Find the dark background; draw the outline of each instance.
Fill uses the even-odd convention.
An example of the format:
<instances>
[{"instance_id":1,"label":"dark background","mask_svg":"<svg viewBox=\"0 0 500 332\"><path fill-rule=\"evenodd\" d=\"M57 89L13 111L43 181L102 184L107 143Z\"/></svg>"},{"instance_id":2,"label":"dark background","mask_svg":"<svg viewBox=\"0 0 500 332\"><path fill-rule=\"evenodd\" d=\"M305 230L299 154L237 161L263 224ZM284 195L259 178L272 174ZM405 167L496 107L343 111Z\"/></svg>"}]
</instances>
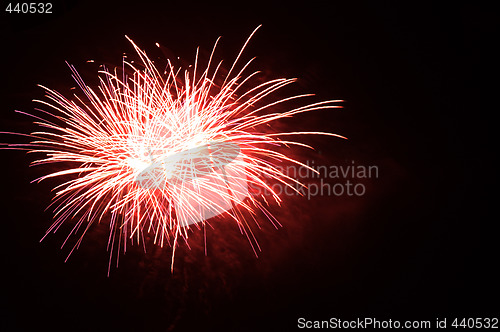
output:
<instances>
[{"instance_id":1,"label":"dark background","mask_svg":"<svg viewBox=\"0 0 500 332\"><path fill-rule=\"evenodd\" d=\"M284 227L277 230L266 224L254 230L263 250L256 259L245 237L233 226L216 219L207 233L208 257L203 255L203 238L198 231L192 235L193 248L180 247L173 275L170 271L171 248L160 249L148 243L146 255L138 246L130 248L107 278L106 223L95 225L79 249L64 263L71 246L59 249L71 226L38 243L51 223L52 211L43 211L52 198L51 183L29 184L44 171L27 167L32 158L19 151L1 151L3 179L1 208L2 268L2 324L6 330L20 330L32 325L57 330L173 330L254 331L272 327L282 331L296 329L299 316L314 320L372 317L395 320L476 317L499 317L497 219L492 211L498 197L493 159L497 152L493 132L494 108L487 97L495 92L490 64L497 21L491 9L474 5L455 5L347 4L343 2L266 3L198 4L188 1L158 3L143 1L128 4L104 1L54 2L52 15L6 13L2 1L1 26L2 53L1 131L28 132L34 128L28 119L13 110L30 112L44 93L35 84L42 84L70 96L74 85L65 61L74 64L89 85L96 84L97 64L120 65L122 52L134 53L124 36L128 35L152 56L162 56L153 43L160 42L164 51L192 62L197 45L208 52L219 35L223 36L218 55L230 63L251 31L259 24L264 24L245 51L246 60L257 55L255 69L262 69L267 77L298 77L297 91L317 93L316 100L345 99L344 109L302 115L299 122L286 124L304 130L325 130L347 136L349 140L307 138L318 150L298 153L326 164L356 163L379 166L379 178L366 182L367 192L363 197L316 197L310 200L286 197L282 208L271 208ZM4 135L2 143L15 140Z\"/></svg>"}]
</instances>

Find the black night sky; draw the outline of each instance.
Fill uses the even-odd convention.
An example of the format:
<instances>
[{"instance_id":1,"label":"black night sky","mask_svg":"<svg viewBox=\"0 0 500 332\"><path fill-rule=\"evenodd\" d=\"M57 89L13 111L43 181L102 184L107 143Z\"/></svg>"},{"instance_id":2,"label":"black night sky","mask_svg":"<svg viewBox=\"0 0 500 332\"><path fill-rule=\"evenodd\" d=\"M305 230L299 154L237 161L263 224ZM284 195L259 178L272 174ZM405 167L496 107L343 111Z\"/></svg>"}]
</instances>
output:
<instances>
[{"instance_id":1,"label":"black night sky","mask_svg":"<svg viewBox=\"0 0 500 332\"><path fill-rule=\"evenodd\" d=\"M299 81L287 92L317 94L312 100L344 99L344 108L301 115L298 119L276 124L299 130L329 131L346 136L348 140L320 137L303 138L317 149L296 151L298 157L325 165L377 165L379 178L363 180L367 192L362 196L326 196L307 199L297 197L285 198L282 207L270 207L283 226L277 230L265 221L255 232L262 250L256 259L246 239L233 223L215 219L207 231L207 258L204 254L202 232L193 232L191 250L182 244L176 258L174 274L170 272L171 248L146 243L147 254L138 245L130 248L107 278L107 225L105 220L91 229L79 249L64 263L71 246L59 249L71 228L71 223L39 242L52 222L52 210L44 211L51 201L54 182L30 184L44 169L27 167L34 158L21 151L0 151L3 175L1 209L2 281L2 331L19 331L34 327L59 331L142 330L169 331L225 331L296 330L299 317L311 320L371 318L399 320L429 320L498 317L498 226L493 208L497 198L497 173L492 166L498 148L493 146L493 108L484 97L496 92L489 83L492 33L499 23L492 10L475 5L441 6L417 3L413 5L339 2L234 2L228 5L187 1L143 2L97 1L53 1L53 14L5 13L7 2L2 0L0 23L2 46L0 130L28 133L35 128L28 118L13 111L31 112L36 105L31 100L44 98L38 83L72 96L74 83L65 60L75 66L89 86L96 86L98 65L120 66L123 53L134 54L125 34L155 58L169 55L191 64L197 47L209 53L218 36L223 36L217 54L228 65L253 29L263 24L244 53L245 60L257 56L252 68L261 70L266 78L297 77ZM15 142L14 138L2 134L0 142Z\"/></svg>"}]
</instances>

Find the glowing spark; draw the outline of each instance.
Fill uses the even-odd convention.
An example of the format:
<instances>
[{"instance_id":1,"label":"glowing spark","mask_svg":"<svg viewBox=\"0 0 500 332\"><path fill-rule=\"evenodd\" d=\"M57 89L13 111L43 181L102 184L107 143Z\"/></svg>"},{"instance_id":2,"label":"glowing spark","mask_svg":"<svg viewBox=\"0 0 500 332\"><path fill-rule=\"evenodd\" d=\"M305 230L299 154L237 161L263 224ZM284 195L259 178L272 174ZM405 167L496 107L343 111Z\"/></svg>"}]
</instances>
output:
<instances>
[{"instance_id":1,"label":"glowing spark","mask_svg":"<svg viewBox=\"0 0 500 332\"><path fill-rule=\"evenodd\" d=\"M131 240L142 241L144 232L153 234L155 243L162 246L166 243L172 246L172 269L175 249L180 239L187 241L190 229L203 227L209 218L225 213L238 224L249 240L256 253L255 239L240 209L248 211L253 219L257 210L261 210L274 225L279 225L259 200L248 192L248 184L268 190L276 202L280 203L280 198L263 179L269 178L293 188L298 181L285 175L275 163L290 162L309 167L274 149L278 145L307 145L283 139L287 135L318 134L343 137L335 134L315 132L264 133L258 129L272 121L315 110L341 107L334 104L340 100L323 101L296 108L280 113L271 111L276 105L311 95L299 95L264 103L264 99L296 80L281 78L254 85L249 82L257 73L245 74L252 59L237 69L241 55L257 28L252 32L226 75L220 74L221 62L213 67L212 60L217 44L217 39L204 71L198 72L198 52L192 70L179 71L169 60L166 70L159 70L141 49L128 37L142 63L138 65L122 60L133 74L128 77L106 69L101 71L99 90L95 91L86 85L73 66L69 65L75 79L87 99L69 100L56 91L44 87L48 101L36 100L43 105L52 108L55 112L40 111L42 115L33 115L41 129L28 135L34 139L28 144L10 144L6 148L23 149L44 155L32 163L36 165L55 163L63 165L63 169L46 175L34 181L60 177L63 183L56 188L54 222L45 235L56 231L66 220L73 219L77 222L67 238L85 224L84 230L69 255L81 242L84 235L92 224L109 216L110 230L108 245L110 260L116 246L114 238L118 237L118 252Z\"/></svg>"}]
</instances>

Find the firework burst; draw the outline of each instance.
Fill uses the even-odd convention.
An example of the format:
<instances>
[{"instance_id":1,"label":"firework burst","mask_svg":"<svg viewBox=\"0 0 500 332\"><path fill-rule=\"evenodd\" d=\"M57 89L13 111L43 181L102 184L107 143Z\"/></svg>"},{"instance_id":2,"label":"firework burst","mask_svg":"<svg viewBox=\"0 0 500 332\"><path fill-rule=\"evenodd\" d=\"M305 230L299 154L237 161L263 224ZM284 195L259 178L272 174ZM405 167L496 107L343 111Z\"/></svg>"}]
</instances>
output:
<instances>
[{"instance_id":1,"label":"firework burst","mask_svg":"<svg viewBox=\"0 0 500 332\"><path fill-rule=\"evenodd\" d=\"M294 189L299 182L283 173L277 163L286 162L307 166L277 150L276 146L307 145L286 139L290 135L315 134L343 137L335 134L316 132L292 132L272 133L259 129L276 120L315 110L341 107L335 104L341 100L329 100L306 105L283 112L272 112L276 105L312 95L304 94L263 102L278 91L296 80L281 78L252 85L258 72L247 73L251 60L240 65L240 57L256 28L245 43L226 75L221 74L221 62L212 64L218 38L203 70L199 69L198 51L193 65L186 69L177 68L168 60L165 70L158 68L136 44L128 38L141 60L139 64L123 61L123 65L131 74L105 69L100 72L98 89L92 89L86 85L73 66L69 65L75 80L83 92L85 98L68 99L56 91L42 86L46 93L46 100L36 100L47 110L38 110L38 114L29 114L41 129L30 134L31 141L26 144L9 144L3 148L24 149L39 156L32 164L39 165L58 163L62 168L34 180L39 181L58 177L62 183L56 187L53 203L54 221L44 237L58 229L66 220L74 220L75 224L65 242L73 234L78 233L79 237L69 255L78 247L90 226L106 218L110 228L108 247L111 265L113 251L125 251L128 241L144 242L144 233L151 233L155 244L172 246L172 269L176 247L181 239L187 243L190 230L204 228L210 218L219 215L234 220L249 240L256 254L260 249L248 225L260 213L277 227L279 223L266 208L267 201L249 192L248 186L260 187L271 193L274 201L279 204L281 199L264 180L270 178Z\"/></svg>"}]
</instances>

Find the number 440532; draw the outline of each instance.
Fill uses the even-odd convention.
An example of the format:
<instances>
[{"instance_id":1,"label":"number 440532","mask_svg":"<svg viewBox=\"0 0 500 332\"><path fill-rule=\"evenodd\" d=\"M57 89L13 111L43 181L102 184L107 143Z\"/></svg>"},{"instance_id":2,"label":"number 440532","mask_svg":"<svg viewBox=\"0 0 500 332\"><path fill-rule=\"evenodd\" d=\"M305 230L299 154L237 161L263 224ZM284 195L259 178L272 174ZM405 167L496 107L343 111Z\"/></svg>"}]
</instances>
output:
<instances>
[{"instance_id":1,"label":"number 440532","mask_svg":"<svg viewBox=\"0 0 500 332\"><path fill-rule=\"evenodd\" d=\"M498 318L462 318L464 319L455 318L452 323L452 327L457 328L493 328L498 329Z\"/></svg>"},{"instance_id":2,"label":"number 440532","mask_svg":"<svg viewBox=\"0 0 500 332\"><path fill-rule=\"evenodd\" d=\"M14 4L9 2L5 10L5 11L9 13L24 13L24 14L28 13L35 14L33 13L47 14L51 14L52 12L52 3L16 3Z\"/></svg>"}]
</instances>

